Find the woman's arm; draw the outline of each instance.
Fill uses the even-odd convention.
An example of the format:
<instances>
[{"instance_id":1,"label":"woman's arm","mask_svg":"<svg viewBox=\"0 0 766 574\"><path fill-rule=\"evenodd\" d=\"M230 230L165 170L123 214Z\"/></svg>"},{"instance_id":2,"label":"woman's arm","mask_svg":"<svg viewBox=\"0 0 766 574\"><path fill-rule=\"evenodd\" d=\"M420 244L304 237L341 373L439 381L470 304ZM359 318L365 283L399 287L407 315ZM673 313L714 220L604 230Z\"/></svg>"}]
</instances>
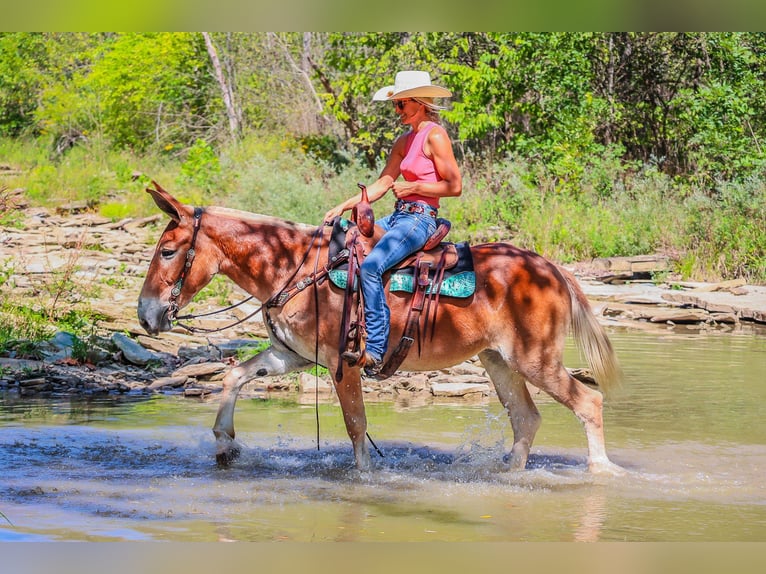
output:
<instances>
[{"instance_id":1,"label":"woman's arm","mask_svg":"<svg viewBox=\"0 0 766 574\"><path fill-rule=\"evenodd\" d=\"M367 187L367 193L370 203L375 202L386 194L388 190L392 188L395 180L400 176L400 164L404 157L405 141L406 137L400 136L395 142L386 164L379 177L376 181ZM360 192L331 209L324 215L324 223L330 224L336 216L341 216L344 212L352 209L361 199L361 192Z\"/></svg>"}]
</instances>

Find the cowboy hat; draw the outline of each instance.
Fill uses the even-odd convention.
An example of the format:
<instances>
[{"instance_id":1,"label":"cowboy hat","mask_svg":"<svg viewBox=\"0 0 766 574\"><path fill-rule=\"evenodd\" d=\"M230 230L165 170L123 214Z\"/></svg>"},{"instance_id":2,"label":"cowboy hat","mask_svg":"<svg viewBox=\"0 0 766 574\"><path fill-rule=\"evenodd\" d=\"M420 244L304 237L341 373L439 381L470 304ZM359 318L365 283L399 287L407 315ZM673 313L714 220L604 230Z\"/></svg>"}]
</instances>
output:
<instances>
[{"instance_id":1,"label":"cowboy hat","mask_svg":"<svg viewBox=\"0 0 766 574\"><path fill-rule=\"evenodd\" d=\"M431 84L430 73L423 71L401 71L396 74L394 85L384 87L376 92L373 97L373 101L380 101L393 100L407 98L414 98L451 97L452 93L445 88Z\"/></svg>"}]
</instances>

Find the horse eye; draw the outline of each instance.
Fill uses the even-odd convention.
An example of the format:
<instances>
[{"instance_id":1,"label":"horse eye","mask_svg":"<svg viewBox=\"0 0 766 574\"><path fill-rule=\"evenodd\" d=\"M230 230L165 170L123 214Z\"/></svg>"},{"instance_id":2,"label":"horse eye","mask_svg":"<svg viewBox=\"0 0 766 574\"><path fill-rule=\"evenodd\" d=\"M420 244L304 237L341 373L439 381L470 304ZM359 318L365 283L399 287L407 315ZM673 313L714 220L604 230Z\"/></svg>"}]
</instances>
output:
<instances>
[{"instance_id":1,"label":"horse eye","mask_svg":"<svg viewBox=\"0 0 766 574\"><path fill-rule=\"evenodd\" d=\"M160 252L161 257L164 259L169 259L173 257L174 256L176 252L175 250L167 249L162 249Z\"/></svg>"}]
</instances>

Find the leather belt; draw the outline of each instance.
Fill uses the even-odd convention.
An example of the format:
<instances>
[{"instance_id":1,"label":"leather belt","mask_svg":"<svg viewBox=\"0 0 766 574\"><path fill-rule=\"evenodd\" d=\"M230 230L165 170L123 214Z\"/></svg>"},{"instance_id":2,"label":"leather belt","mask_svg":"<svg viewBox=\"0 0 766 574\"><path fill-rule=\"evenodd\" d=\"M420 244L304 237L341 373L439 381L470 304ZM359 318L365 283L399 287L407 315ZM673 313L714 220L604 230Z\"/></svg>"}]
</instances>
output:
<instances>
[{"instance_id":1,"label":"leather belt","mask_svg":"<svg viewBox=\"0 0 766 574\"><path fill-rule=\"evenodd\" d=\"M394 206L396 211L411 213L426 214L436 219L438 211L431 206L423 203L415 202L409 202L399 199L397 199Z\"/></svg>"}]
</instances>

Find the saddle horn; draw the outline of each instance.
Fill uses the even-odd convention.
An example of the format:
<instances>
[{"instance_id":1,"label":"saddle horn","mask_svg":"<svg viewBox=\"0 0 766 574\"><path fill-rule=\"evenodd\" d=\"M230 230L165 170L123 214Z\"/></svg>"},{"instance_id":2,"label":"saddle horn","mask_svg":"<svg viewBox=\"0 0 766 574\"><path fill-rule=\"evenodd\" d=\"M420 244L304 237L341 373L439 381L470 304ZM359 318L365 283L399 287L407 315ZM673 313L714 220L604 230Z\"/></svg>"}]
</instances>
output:
<instances>
[{"instance_id":1,"label":"saddle horn","mask_svg":"<svg viewBox=\"0 0 766 574\"><path fill-rule=\"evenodd\" d=\"M373 210L368 199L366 186L358 182L358 186L361 190L361 200L352 208L352 220L358 227L361 234L366 237L372 237L374 232L375 220Z\"/></svg>"}]
</instances>

